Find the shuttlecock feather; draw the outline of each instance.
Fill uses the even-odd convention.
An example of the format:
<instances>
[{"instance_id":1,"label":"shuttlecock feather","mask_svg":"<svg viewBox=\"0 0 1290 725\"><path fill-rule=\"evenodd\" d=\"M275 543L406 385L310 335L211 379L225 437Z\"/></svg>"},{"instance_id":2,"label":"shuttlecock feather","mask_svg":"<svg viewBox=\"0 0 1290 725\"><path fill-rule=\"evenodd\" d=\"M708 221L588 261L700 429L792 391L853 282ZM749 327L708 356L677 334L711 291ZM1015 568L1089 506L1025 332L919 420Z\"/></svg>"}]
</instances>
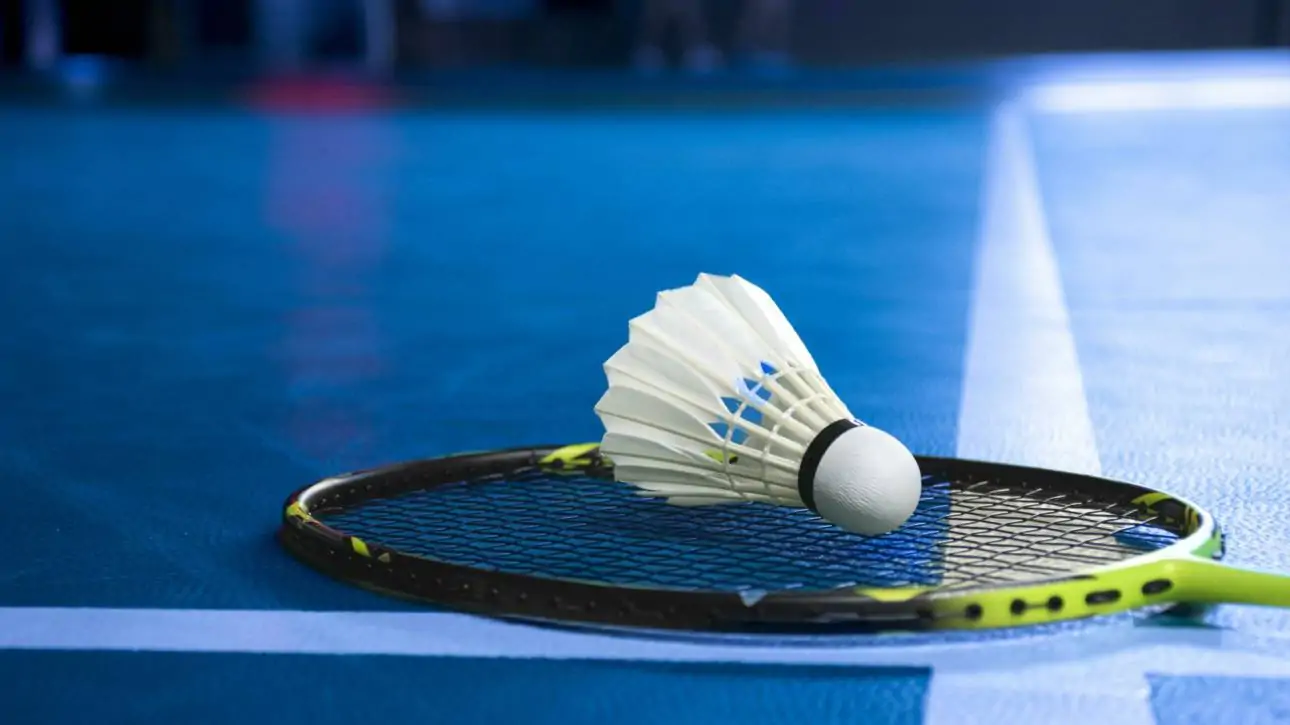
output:
<instances>
[{"instance_id":1,"label":"shuttlecock feather","mask_svg":"<svg viewBox=\"0 0 1290 725\"><path fill-rule=\"evenodd\" d=\"M813 509L836 525L863 534L877 534L896 528L913 513L922 487L917 462L898 440L858 421L829 386L801 339L769 294L740 277L700 274L693 285L658 293L655 308L629 322L629 341L604 364L609 387L595 407L605 429L600 450L614 462L615 478L676 505L693 506L752 501Z\"/></svg>"}]
</instances>

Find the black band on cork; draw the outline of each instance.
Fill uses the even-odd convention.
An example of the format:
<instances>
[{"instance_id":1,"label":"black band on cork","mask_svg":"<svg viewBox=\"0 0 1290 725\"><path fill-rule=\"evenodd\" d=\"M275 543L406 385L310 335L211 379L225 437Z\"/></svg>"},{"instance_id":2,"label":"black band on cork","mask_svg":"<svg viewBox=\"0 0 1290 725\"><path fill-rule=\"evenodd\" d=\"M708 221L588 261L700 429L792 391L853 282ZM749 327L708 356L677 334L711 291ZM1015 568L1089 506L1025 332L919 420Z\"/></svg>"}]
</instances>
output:
<instances>
[{"instance_id":1,"label":"black band on cork","mask_svg":"<svg viewBox=\"0 0 1290 725\"><path fill-rule=\"evenodd\" d=\"M814 492L814 482L817 469L826 451L845 432L861 426L859 422L849 419L841 419L824 428L809 445L801 463L798 476L798 488L800 497L808 509L815 511Z\"/></svg>"}]
</instances>

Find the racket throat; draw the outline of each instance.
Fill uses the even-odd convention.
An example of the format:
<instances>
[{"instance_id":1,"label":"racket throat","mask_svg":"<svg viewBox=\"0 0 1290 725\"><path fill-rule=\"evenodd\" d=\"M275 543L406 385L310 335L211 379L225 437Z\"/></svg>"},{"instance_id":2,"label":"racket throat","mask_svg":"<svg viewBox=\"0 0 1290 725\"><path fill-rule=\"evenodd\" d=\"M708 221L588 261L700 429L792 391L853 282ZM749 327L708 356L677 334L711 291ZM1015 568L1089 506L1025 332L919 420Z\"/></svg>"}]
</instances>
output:
<instances>
[{"instance_id":1,"label":"racket throat","mask_svg":"<svg viewBox=\"0 0 1290 725\"><path fill-rule=\"evenodd\" d=\"M1169 563L1163 577L1156 581L1169 582L1168 600L1204 604L1240 604L1275 607L1290 607L1290 577L1282 575L1243 569L1215 561L1197 558Z\"/></svg>"}]
</instances>

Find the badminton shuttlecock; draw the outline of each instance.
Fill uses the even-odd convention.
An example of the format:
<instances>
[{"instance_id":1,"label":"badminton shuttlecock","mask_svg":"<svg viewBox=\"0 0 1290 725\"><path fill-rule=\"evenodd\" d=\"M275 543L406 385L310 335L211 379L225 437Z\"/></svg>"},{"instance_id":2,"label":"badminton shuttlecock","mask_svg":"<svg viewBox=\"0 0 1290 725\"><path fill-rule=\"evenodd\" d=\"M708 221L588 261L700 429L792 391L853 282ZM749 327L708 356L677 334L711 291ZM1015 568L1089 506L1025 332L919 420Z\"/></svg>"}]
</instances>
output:
<instances>
[{"instance_id":1,"label":"badminton shuttlecock","mask_svg":"<svg viewBox=\"0 0 1290 725\"><path fill-rule=\"evenodd\" d=\"M604 364L609 387L595 407L605 429L600 449L614 464L615 479L637 486L643 494L665 497L669 503L690 506L753 501L793 507L807 507L839 527L864 535L877 535L898 528L915 511L921 492L921 474L916 460L901 442L883 431L858 421L825 381L808 350L775 302L760 288L739 277L701 274L693 285L658 293L655 308L629 322L629 341Z\"/></svg>"}]
</instances>

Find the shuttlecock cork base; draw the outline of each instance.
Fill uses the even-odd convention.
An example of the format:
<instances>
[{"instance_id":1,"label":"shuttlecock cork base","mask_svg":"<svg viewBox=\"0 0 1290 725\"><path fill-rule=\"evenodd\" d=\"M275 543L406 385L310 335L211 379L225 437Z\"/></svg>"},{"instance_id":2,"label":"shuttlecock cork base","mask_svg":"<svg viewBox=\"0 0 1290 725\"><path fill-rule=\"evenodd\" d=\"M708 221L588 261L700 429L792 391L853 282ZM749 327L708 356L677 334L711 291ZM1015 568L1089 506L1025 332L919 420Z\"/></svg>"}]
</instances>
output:
<instances>
[{"instance_id":1,"label":"shuttlecock cork base","mask_svg":"<svg viewBox=\"0 0 1290 725\"><path fill-rule=\"evenodd\" d=\"M921 477L915 459L897 439L856 419L828 385L802 341L773 300L760 288L739 277L700 274L693 285L659 292L655 307L629 322L629 341L604 364L609 386L595 408L606 428L600 449L614 463L615 478L681 507L746 502L810 508L830 522L857 533L872 535L895 529L912 514L921 492Z\"/></svg>"},{"instance_id":2,"label":"shuttlecock cork base","mask_svg":"<svg viewBox=\"0 0 1290 725\"><path fill-rule=\"evenodd\" d=\"M798 492L804 506L840 527L865 535L877 535L892 530L908 519L916 508L921 494L921 474L916 459L897 439L881 430L854 420L845 419L826 426L807 448L798 473Z\"/></svg>"}]
</instances>

